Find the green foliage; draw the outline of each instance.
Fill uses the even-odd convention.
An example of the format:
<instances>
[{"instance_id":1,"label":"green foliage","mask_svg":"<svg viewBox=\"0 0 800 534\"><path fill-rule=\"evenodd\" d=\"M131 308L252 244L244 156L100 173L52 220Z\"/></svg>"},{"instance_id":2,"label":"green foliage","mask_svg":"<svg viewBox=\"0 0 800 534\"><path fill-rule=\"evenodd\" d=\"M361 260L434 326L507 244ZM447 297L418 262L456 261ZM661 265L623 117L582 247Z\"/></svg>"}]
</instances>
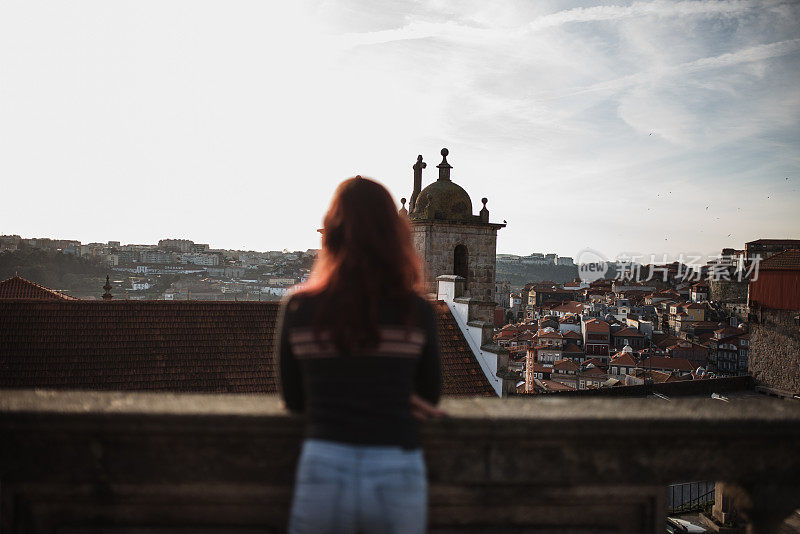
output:
<instances>
[{"instance_id":1,"label":"green foliage","mask_svg":"<svg viewBox=\"0 0 800 534\"><path fill-rule=\"evenodd\" d=\"M521 287L530 282L537 282L546 280L561 283L568 282L578 277L578 272L577 267L573 266L557 265L535 265L513 264L502 262L497 262L496 277L497 280L508 280L512 287Z\"/></svg>"},{"instance_id":2,"label":"green foliage","mask_svg":"<svg viewBox=\"0 0 800 534\"><path fill-rule=\"evenodd\" d=\"M105 282L105 276L111 270L98 262L54 251L46 251L29 247L25 247L15 251L0 252L0 280L5 280L16 275L42 285L51 289L60 290L76 296L96 295L100 296L103 292L102 287Z\"/></svg>"}]
</instances>

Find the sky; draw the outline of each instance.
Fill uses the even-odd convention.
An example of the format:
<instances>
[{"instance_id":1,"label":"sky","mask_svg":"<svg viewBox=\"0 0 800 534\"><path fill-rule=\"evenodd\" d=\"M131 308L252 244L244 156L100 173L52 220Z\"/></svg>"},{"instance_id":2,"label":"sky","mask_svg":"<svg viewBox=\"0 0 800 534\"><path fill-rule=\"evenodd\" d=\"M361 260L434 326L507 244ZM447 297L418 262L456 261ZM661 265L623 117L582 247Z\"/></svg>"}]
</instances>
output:
<instances>
[{"instance_id":1,"label":"sky","mask_svg":"<svg viewBox=\"0 0 800 534\"><path fill-rule=\"evenodd\" d=\"M99 242L154 243L163 238L187 238L219 248L262 250L318 248L321 219L338 182L357 173L383 182L397 199L410 196L416 155L426 158L423 187L435 180L441 147L449 148L453 180L470 193L476 215L485 195L492 221L509 223L498 235L498 253L554 252L571 257L588 246L612 258L620 254L713 254L758 238L800 238L800 3L744 0L623 2L334 0L301 2L114 1L46 2L4 0L0 10L0 233Z\"/></svg>"}]
</instances>

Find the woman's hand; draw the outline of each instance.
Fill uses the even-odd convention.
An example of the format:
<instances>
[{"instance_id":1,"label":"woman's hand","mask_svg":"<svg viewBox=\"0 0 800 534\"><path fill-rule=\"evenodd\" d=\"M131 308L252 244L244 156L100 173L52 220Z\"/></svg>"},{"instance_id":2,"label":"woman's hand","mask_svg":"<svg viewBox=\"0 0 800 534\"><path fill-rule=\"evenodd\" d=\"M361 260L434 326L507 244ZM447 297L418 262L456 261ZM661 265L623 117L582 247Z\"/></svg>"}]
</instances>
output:
<instances>
[{"instance_id":1,"label":"woman's hand","mask_svg":"<svg viewBox=\"0 0 800 534\"><path fill-rule=\"evenodd\" d=\"M418 420L422 420L433 419L443 417L449 415L443 410L438 408L426 400L414 393L413 392L409 399L412 416Z\"/></svg>"}]
</instances>

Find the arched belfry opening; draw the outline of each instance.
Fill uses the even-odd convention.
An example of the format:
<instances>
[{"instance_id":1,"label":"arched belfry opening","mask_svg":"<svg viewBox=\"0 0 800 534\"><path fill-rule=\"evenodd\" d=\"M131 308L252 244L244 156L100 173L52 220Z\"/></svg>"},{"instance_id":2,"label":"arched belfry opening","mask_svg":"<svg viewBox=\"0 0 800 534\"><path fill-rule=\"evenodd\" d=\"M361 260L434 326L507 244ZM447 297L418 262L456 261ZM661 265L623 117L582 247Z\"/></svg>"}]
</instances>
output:
<instances>
[{"instance_id":1,"label":"arched belfry opening","mask_svg":"<svg viewBox=\"0 0 800 534\"><path fill-rule=\"evenodd\" d=\"M464 244L460 244L455 247L453 255L453 274L465 278L468 285L469 281L468 254L468 249Z\"/></svg>"}]
</instances>

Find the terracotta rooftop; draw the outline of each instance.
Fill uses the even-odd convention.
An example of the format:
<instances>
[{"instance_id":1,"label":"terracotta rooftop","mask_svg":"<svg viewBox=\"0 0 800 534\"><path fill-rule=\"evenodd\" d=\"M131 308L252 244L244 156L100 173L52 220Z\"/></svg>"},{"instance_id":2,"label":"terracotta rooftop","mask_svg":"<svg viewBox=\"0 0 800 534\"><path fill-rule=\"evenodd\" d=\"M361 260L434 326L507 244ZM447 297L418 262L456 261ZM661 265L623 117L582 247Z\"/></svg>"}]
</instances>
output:
<instances>
[{"instance_id":1,"label":"terracotta rooftop","mask_svg":"<svg viewBox=\"0 0 800 534\"><path fill-rule=\"evenodd\" d=\"M13 300L4 299L0 304L0 388L26 388L254 393L270 393L278 390L272 359L278 302L156 301ZM442 393L450 395L494 395L494 391L482 371L445 302L433 302L437 314L444 379Z\"/></svg>"},{"instance_id":2,"label":"terracotta rooftop","mask_svg":"<svg viewBox=\"0 0 800 534\"><path fill-rule=\"evenodd\" d=\"M606 367L606 365L600 359L596 358L590 358L586 360L581 364L585 367L589 365L590 364L592 364L598 367Z\"/></svg>"},{"instance_id":3,"label":"terracotta rooftop","mask_svg":"<svg viewBox=\"0 0 800 534\"><path fill-rule=\"evenodd\" d=\"M663 369L687 371L692 371L694 368L692 364L689 360L682 358L673 358L661 356L652 356L652 357L645 359L640 362L639 367L643 369Z\"/></svg>"},{"instance_id":4,"label":"terracotta rooftop","mask_svg":"<svg viewBox=\"0 0 800 534\"><path fill-rule=\"evenodd\" d=\"M591 367L588 367L581 371L577 373L577 377L590 378L601 378L606 379L607 377L606 373L601 369L595 366Z\"/></svg>"},{"instance_id":5,"label":"terracotta rooftop","mask_svg":"<svg viewBox=\"0 0 800 534\"><path fill-rule=\"evenodd\" d=\"M553 369L552 366L545 366L544 364L536 362L532 362L531 372L546 373L551 373Z\"/></svg>"},{"instance_id":6,"label":"terracotta rooftop","mask_svg":"<svg viewBox=\"0 0 800 534\"><path fill-rule=\"evenodd\" d=\"M751 244L779 245L800 245L800 240L790 239L760 239L745 243L748 245Z\"/></svg>"},{"instance_id":7,"label":"terracotta rooftop","mask_svg":"<svg viewBox=\"0 0 800 534\"><path fill-rule=\"evenodd\" d=\"M542 379L536 381L537 388L546 391L573 391L577 388L551 380Z\"/></svg>"},{"instance_id":8,"label":"terracotta rooftop","mask_svg":"<svg viewBox=\"0 0 800 534\"><path fill-rule=\"evenodd\" d=\"M578 364L569 359L563 359L554 363L554 369L558 371L577 371L579 368Z\"/></svg>"},{"instance_id":9,"label":"terracotta rooftop","mask_svg":"<svg viewBox=\"0 0 800 534\"><path fill-rule=\"evenodd\" d=\"M597 319L592 319L585 322L585 327L586 331L608 333L610 329L608 323L601 321Z\"/></svg>"},{"instance_id":10,"label":"terracotta rooftop","mask_svg":"<svg viewBox=\"0 0 800 534\"><path fill-rule=\"evenodd\" d=\"M631 353L622 352L612 357L609 366L622 366L631 367L636 366L636 362L634 358Z\"/></svg>"},{"instance_id":11,"label":"terracotta rooftop","mask_svg":"<svg viewBox=\"0 0 800 534\"><path fill-rule=\"evenodd\" d=\"M760 262L759 269L766 270L800 270L800 249L791 249L776 254Z\"/></svg>"},{"instance_id":12,"label":"terracotta rooftop","mask_svg":"<svg viewBox=\"0 0 800 534\"><path fill-rule=\"evenodd\" d=\"M25 279L18 276L15 276L4 281L0 282L0 299L23 299L46 300L76 300L75 297L69 296L45 287Z\"/></svg>"},{"instance_id":13,"label":"terracotta rooftop","mask_svg":"<svg viewBox=\"0 0 800 534\"><path fill-rule=\"evenodd\" d=\"M578 314L583 312L583 304L579 302L571 301L569 302L565 302L550 309L555 312Z\"/></svg>"},{"instance_id":14,"label":"terracotta rooftop","mask_svg":"<svg viewBox=\"0 0 800 534\"><path fill-rule=\"evenodd\" d=\"M540 338L545 338L562 339L563 335L559 332L554 331L552 332L546 332L542 330L540 330L536 335Z\"/></svg>"},{"instance_id":15,"label":"terracotta rooftop","mask_svg":"<svg viewBox=\"0 0 800 534\"><path fill-rule=\"evenodd\" d=\"M625 327L611 334L615 337L629 337L642 338L645 336L637 330L630 327Z\"/></svg>"},{"instance_id":16,"label":"terracotta rooftop","mask_svg":"<svg viewBox=\"0 0 800 534\"><path fill-rule=\"evenodd\" d=\"M444 301L435 301L433 304L438 316L438 332L442 360L443 382L443 395L473 395L496 396L495 391L489 383L468 344L455 319Z\"/></svg>"},{"instance_id":17,"label":"terracotta rooftop","mask_svg":"<svg viewBox=\"0 0 800 534\"><path fill-rule=\"evenodd\" d=\"M671 381L674 381L672 372L668 372L658 371L654 370L649 374L652 379L654 383L663 383Z\"/></svg>"}]
</instances>

